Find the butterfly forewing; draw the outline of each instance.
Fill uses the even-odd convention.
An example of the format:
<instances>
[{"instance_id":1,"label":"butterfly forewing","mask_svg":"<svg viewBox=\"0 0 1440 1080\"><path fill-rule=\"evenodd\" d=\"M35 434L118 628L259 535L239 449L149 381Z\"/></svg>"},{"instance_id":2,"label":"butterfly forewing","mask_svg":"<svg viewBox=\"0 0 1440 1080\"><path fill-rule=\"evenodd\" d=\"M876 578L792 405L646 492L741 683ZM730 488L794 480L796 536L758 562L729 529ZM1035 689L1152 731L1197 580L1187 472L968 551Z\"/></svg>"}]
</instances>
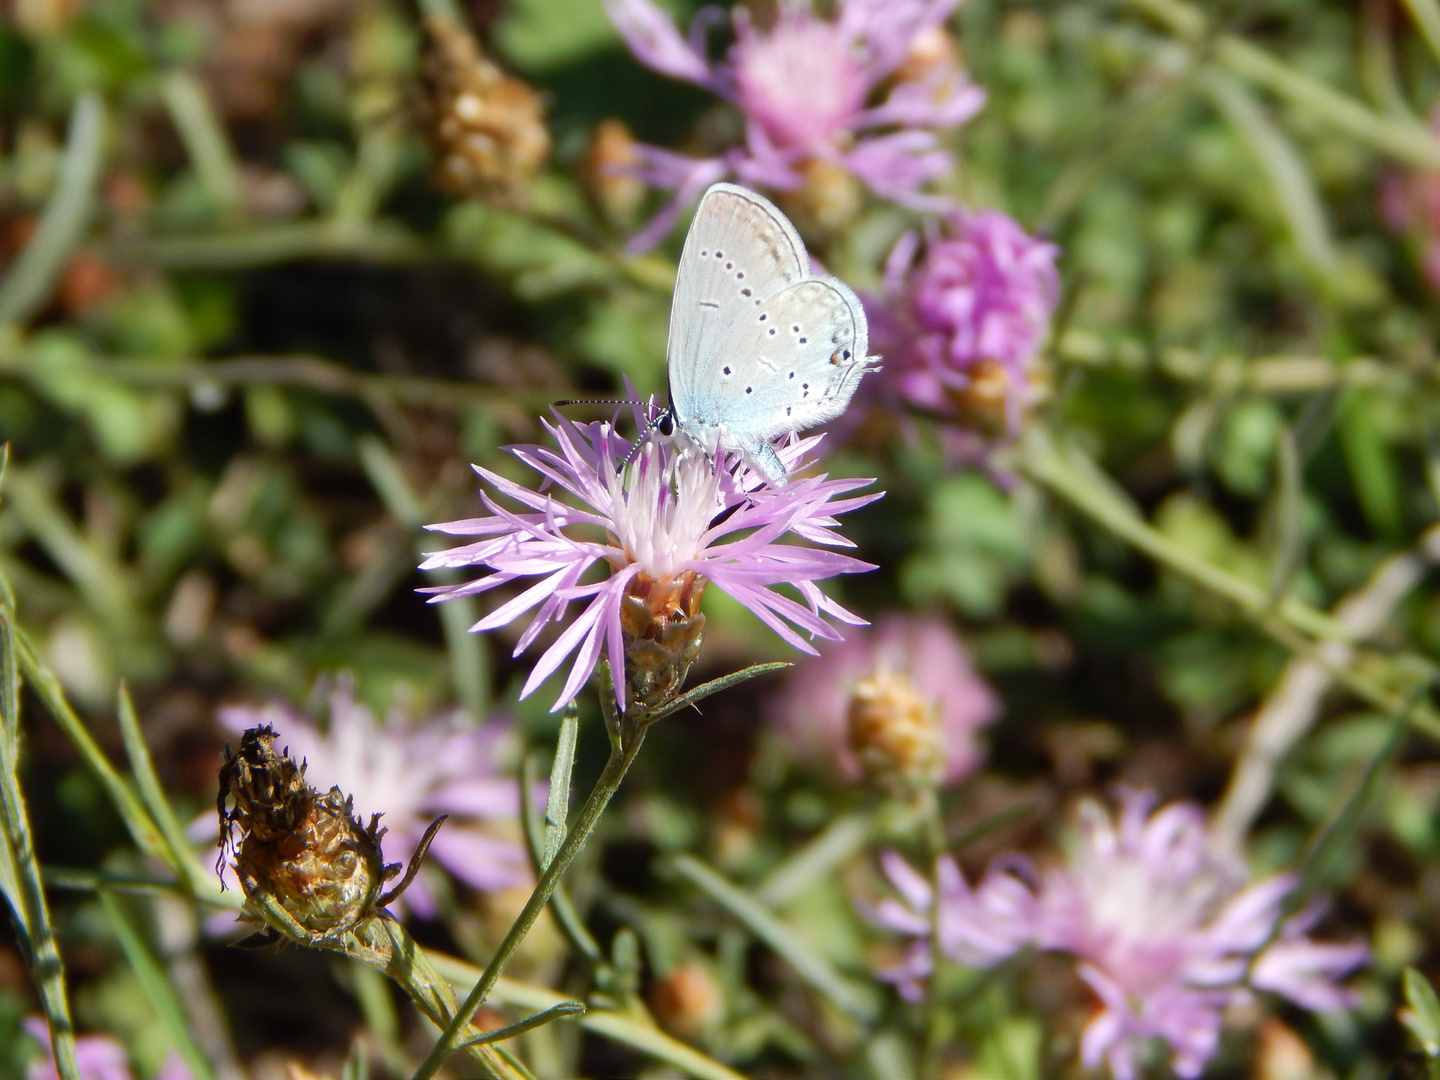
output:
<instances>
[{"instance_id":1,"label":"butterfly forewing","mask_svg":"<svg viewBox=\"0 0 1440 1080\"><path fill-rule=\"evenodd\" d=\"M701 201L684 246L677 274L667 347L667 363L672 404L681 418L693 417L699 399L712 397L715 364L735 327L754 315L765 302L808 275L808 260L801 240L791 223L768 201L744 188L728 184L713 185Z\"/></svg>"},{"instance_id":2,"label":"butterfly forewing","mask_svg":"<svg viewBox=\"0 0 1440 1080\"><path fill-rule=\"evenodd\" d=\"M831 277L815 277L794 283L756 307L729 328L721 345L707 361L713 369L697 378L696 409L702 416L717 415L720 422L736 426L731 418L743 417L743 433L767 439L823 423L843 412L867 366L868 328L863 308L850 287Z\"/></svg>"}]
</instances>

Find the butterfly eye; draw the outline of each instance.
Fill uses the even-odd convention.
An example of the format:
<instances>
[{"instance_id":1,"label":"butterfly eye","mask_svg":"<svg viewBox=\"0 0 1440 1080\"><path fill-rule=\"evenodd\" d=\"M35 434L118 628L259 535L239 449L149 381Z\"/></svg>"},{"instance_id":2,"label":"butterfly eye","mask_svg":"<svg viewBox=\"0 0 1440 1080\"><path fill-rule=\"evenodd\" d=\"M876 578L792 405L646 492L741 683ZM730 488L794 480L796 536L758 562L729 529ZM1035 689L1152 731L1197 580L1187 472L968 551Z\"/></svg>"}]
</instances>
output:
<instances>
[{"instance_id":1,"label":"butterfly eye","mask_svg":"<svg viewBox=\"0 0 1440 1080\"><path fill-rule=\"evenodd\" d=\"M655 420L655 426L664 436L668 437L674 435L674 416L671 411L667 410Z\"/></svg>"}]
</instances>

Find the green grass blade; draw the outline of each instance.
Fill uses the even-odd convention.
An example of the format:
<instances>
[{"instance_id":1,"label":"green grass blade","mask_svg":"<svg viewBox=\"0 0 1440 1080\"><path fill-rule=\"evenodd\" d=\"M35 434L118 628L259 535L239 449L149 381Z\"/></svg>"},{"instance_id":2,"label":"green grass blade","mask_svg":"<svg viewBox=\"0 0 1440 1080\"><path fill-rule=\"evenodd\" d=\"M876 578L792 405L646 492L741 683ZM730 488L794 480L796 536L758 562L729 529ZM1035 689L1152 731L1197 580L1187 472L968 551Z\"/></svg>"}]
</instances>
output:
<instances>
[{"instance_id":1,"label":"green grass blade","mask_svg":"<svg viewBox=\"0 0 1440 1080\"><path fill-rule=\"evenodd\" d=\"M4 862L0 883L4 886L22 948L48 1022L57 1070L62 1080L76 1080L78 1073L73 1028L69 1012L64 970L49 919L44 890L19 777L19 733L20 683L16 662L17 632L10 607L0 607L0 730L0 824L4 840L0 855Z\"/></svg>"},{"instance_id":2,"label":"green grass blade","mask_svg":"<svg viewBox=\"0 0 1440 1080\"><path fill-rule=\"evenodd\" d=\"M160 829L151 818L144 805L123 777L119 774L70 705L56 676L42 661L24 634L15 630L15 645L21 670L31 687L104 788L119 812L137 845L147 854L165 862L169 853L169 847Z\"/></svg>"},{"instance_id":3,"label":"green grass blade","mask_svg":"<svg viewBox=\"0 0 1440 1080\"><path fill-rule=\"evenodd\" d=\"M0 284L0 326L24 322L38 310L49 297L70 254L83 235L92 214L103 161L103 146L106 126L104 105L98 93L90 92L79 96L71 112L64 155L60 167L58 186L49 201L34 236Z\"/></svg>"},{"instance_id":4,"label":"green grass blade","mask_svg":"<svg viewBox=\"0 0 1440 1080\"><path fill-rule=\"evenodd\" d=\"M189 1019L181 1001L162 968L125 914L118 899L102 890L98 896L132 971L196 1080L215 1080L215 1074L191 1031Z\"/></svg>"},{"instance_id":5,"label":"green grass blade","mask_svg":"<svg viewBox=\"0 0 1440 1080\"><path fill-rule=\"evenodd\" d=\"M877 1003L872 995L842 976L827 959L817 952L798 934L755 900L693 856L682 854L674 857L667 864L682 878L698 888L723 908L790 965L801 979L845 1013L864 1023L871 1023L877 1016Z\"/></svg>"}]
</instances>

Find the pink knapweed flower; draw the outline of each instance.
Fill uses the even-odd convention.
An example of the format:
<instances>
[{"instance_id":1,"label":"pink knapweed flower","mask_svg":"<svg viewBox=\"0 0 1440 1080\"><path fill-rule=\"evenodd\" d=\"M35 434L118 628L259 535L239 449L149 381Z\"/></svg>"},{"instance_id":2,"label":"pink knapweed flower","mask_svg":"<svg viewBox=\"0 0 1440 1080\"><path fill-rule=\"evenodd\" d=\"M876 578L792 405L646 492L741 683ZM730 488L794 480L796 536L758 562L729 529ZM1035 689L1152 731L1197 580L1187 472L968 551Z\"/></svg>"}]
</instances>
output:
<instances>
[{"instance_id":1,"label":"pink knapweed flower","mask_svg":"<svg viewBox=\"0 0 1440 1080\"><path fill-rule=\"evenodd\" d=\"M1171 1067L1181 1078L1197 1077L1218 1047L1224 1009L1258 990L1274 992L1309 1010L1326 1011L1354 1005L1355 997L1336 982L1369 958L1362 944L1321 944L1305 936L1317 914L1312 910L1282 921L1284 902L1297 883L1291 874L1251 883L1244 864L1211 843L1199 805L1175 802L1156 811L1154 793L1125 791L1116 817L1091 800L1081 804L1077 842L1062 863L1038 875L1020 856L1005 856L972 891L950 859L940 862L939 948L942 954L971 966L990 967L1026 946L1069 954L1101 1006L1082 1035L1081 1056L1087 1069L1104 1063L1118 1080L1138 1077L1143 1048L1154 1039L1168 1046ZM880 973L913 997L928 969L929 914L932 893L928 882L893 855L882 864L904 903L891 900L866 910L874 921L917 939L900 968Z\"/></svg>"},{"instance_id":2,"label":"pink knapweed flower","mask_svg":"<svg viewBox=\"0 0 1440 1080\"><path fill-rule=\"evenodd\" d=\"M1422 272L1430 290L1440 293L1440 170L1397 170L1391 169L1381 176L1379 191L1380 209L1386 225L1398 235L1410 238L1417 251ZM1440 138L1440 103L1430 112L1429 125L1432 132Z\"/></svg>"},{"instance_id":3,"label":"pink knapweed flower","mask_svg":"<svg viewBox=\"0 0 1440 1080\"><path fill-rule=\"evenodd\" d=\"M741 109L745 120L745 144L715 158L696 159L644 146L639 175L651 184L678 192L670 204L631 244L636 250L658 243L683 208L712 183L730 175L751 186L787 192L805 186L807 167L818 162L844 170L884 198L919 209L938 209L949 202L921 193L922 186L952 171L954 160L935 134L964 124L982 107L986 95L963 74L943 26L960 0L837 0L832 18L817 16L807 0L782 0L771 24L761 27L739 6L729 16L736 38L721 61L709 60L706 45L708 31L726 18L718 8L706 7L696 16L687 39L651 0L605 0L609 15L637 59L658 72L706 88Z\"/></svg>"},{"instance_id":4,"label":"pink knapweed flower","mask_svg":"<svg viewBox=\"0 0 1440 1080\"><path fill-rule=\"evenodd\" d=\"M583 610L539 657L521 692L526 696L574 656L555 709L571 701L602 658L608 659L617 704L624 709L636 685L627 679L627 653L646 640L647 627L674 607L693 620L704 585L710 582L751 610L784 640L808 654L816 651L797 631L821 638L837 637L825 616L857 625L861 620L824 595L815 582L834 575L874 569L872 565L841 553L783 541L788 535L816 545L854 546L835 532L835 516L874 501L879 494L840 498L872 481L801 476L782 487L769 486L742 464L713 460L683 438L648 437L637 451L607 423L577 424L563 418L545 425L560 449L527 444L508 449L543 478L536 491L476 465L476 472L502 497L522 507L514 511L482 490L487 516L430 526L436 532L481 539L431 555L421 569L483 567L487 573L472 582L432 589L434 601L477 594L529 578L539 579L475 624L474 632L498 628L536 609L514 652L519 656L549 624L562 621L571 602L583 601ZM786 469L792 471L819 439L806 437L778 450ZM793 586L800 601L775 591L778 585Z\"/></svg>"},{"instance_id":5,"label":"pink knapweed flower","mask_svg":"<svg viewBox=\"0 0 1440 1080\"><path fill-rule=\"evenodd\" d=\"M293 758L306 762L306 780L322 792L334 785L353 798L355 813L362 820L382 812L382 850L387 862L407 864L431 822L441 814L451 815L434 839L427 858L476 890L493 891L529 884L534 880L519 831L520 783L499 772L514 732L509 721L497 718L477 726L459 709L414 722L397 706L383 722L356 698L349 680L341 678L328 695L327 721L322 726L286 702L223 708L219 713L220 725L236 735L259 725L272 725ZM423 872L391 907L430 917L436 913L436 900Z\"/></svg>"},{"instance_id":6,"label":"pink knapweed flower","mask_svg":"<svg viewBox=\"0 0 1440 1080\"><path fill-rule=\"evenodd\" d=\"M871 309L872 335L883 348L887 363L879 378L893 402L949 420L981 420L1011 435L1017 431L1025 408L1035 399L1035 363L1059 297L1056 245L1033 238L1003 212L992 209L980 211L955 210L923 233L909 232L894 246L885 266L885 298Z\"/></svg>"},{"instance_id":7,"label":"pink knapweed flower","mask_svg":"<svg viewBox=\"0 0 1440 1080\"><path fill-rule=\"evenodd\" d=\"M858 718L889 702L900 710L909 702L933 714L939 743L938 782L953 784L971 773L984 757L977 733L1000 713L997 695L975 669L969 653L949 623L939 616L890 612L878 618L873 627L847 631L842 642L822 649L820 657L797 665L771 706L780 734L799 759L827 763L850 781L866 772L857 753Z\"/></svg>"},{"instance_id":8,"label":"pink knapweed flower","mask_svg":"<svg viewBox=\"0 0 1440 1080\"><path fill-rule=\"evenodd\" d=\"M74 1041L79 1080L134 1080L125 1049L108 1034L80 1035ZM31 1060L26 1069L26 1080L58 1080L58 1071L52 1052L48 1024L42 1016L28 1016L23 1021L24 1031L43 1047L44 1055ZM192 1080L193 1074L178 1055L172 1051L154 1080Z\"/></svg>"}]
</instances>

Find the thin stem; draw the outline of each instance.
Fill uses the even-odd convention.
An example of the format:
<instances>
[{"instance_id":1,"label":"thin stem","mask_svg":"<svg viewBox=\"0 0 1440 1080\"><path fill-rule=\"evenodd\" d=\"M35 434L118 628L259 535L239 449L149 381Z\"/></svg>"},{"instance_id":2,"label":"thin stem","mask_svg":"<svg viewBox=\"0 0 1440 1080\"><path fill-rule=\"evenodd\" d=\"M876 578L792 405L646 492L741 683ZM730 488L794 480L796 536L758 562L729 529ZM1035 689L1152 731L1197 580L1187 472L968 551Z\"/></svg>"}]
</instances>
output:
<instances>
[{"instance_id":1,"label":"thin stem","mask_svg":"<svg viewBox=\"0 0 1440 1080\"><path fill-rule=\"evenodd\" d=\"M921 849L931 889L929 950L931 963L930 984L925 1003L925 1033L919 1072L925 1078L939 1077L941 1073L946 1005L937 992L937 984L944 956L941 950L940 930L941 886L939 866L946 849L945 831L936 790L928 789L919 795L920 811L919 817Z\"/></svg>"},{"instance_id":2,"label":"thin stem","mask_svg":"<svg viewBox=\"0 0 1440 1080\"><path fill-rule=\"evenodd\" d=\"M554 859L545 870L525 906L498 947L494 956L414 1075L414 1080L428 1080L433 1077L460 1034L491 990L513 954L547 905L568 866L584 847L637 755L644 738L648 717L626 715L620 718L606 765Z\"/></svg>"}]
</instances>

